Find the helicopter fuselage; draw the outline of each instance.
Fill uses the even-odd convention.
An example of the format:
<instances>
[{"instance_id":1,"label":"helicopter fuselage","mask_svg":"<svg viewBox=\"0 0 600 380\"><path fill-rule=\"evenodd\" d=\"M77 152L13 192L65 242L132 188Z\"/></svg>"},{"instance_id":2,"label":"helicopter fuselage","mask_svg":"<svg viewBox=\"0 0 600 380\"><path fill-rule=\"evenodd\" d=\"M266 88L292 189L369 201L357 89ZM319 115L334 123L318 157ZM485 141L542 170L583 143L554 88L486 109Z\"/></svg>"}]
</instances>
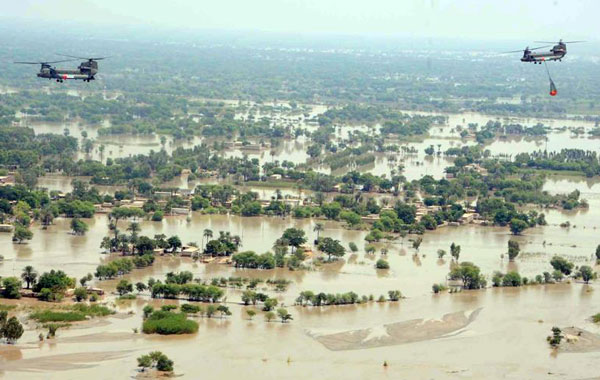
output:
<instances>
[{"instance_id":1,"label":"helicopter fuselage","mask_svg":"<svg viewBox=\"0 0 600 380\"><path fill-rule=\"evenodd\" d=\"M54 79L58 82L62 82L65 80L82 80L88 82L95 79L95 75L98 71L98 64L94 61L83 61L76 70L70 69L58 69L44 64L37 75L37 77L50 79L50 80Z\"/></svg>"},{"instance_id":2,"label":"helicopter fuselage","mask_svg":"<svg viewBox=\"0 0 600 380\"><path fill-rule=\"evenodd\" d=\"M527 62L540 63L546 61L559 61L567 54L566 45L562 44L557 44L552 49L547 52L537 53L533 53L529 50L525 50L522 58L521 59L522 62Z\"/></svg>"},{"instance_id":3,"label":"helicopter fuselage","mask_svg":"<svg viewBox=\"0 0 600 380\"><path fill-rule=\"evenodd\" d=\"M42 69L37 75L37 77L50 79L67 80L71 79L72 80L94 80L95 78L87 74L83 74L80 70L74 70L52 69Z\"/></svg>"}]
</instances>

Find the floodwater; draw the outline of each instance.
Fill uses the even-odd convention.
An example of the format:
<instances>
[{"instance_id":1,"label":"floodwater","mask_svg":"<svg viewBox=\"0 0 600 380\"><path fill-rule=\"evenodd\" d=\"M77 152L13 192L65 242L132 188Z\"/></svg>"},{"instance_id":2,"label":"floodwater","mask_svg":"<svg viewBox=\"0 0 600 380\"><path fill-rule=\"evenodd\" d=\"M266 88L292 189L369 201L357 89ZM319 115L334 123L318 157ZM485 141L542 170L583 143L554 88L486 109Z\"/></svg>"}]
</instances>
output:
<instances>
[{"instance_id":1,"label":"floodwater","mask_svg":"<svg viewBox=\"0 0 600 380\"><path fill-rule=\"evenodd\" d=\"M0 345L0 378L12 379L31 378L32 372L44 378L98 379L136 376L136 357L154 350L162 351L175 361L175 372L186 379L212 378L285 379L307 378L326 379L398 379L584 379L596 376L600 350L580 353L552 353L545 339L553 326L575 326L600 334L600 327L592 324L588 317L600 311L600 295L595 284L572 283L482 290L432 295L431 284L445 282L451 259L437 259L438 249L449 250L452 241L462 246L460 261L473 261L490 280L492 272L515 270L530 278L550 269L549 260L555 254L565 255L577 265L594 265L592 255L600 241L600 181L576 177L551 176L544 187L550 193L566 193L578 188L591 208L572 211L544 210L549 225L527 230L523 236L511 237L507 228L474 226L446 227L427 233L418 252L411 248L410 238L376 245L387 250L390 271L377 271L373 265L382 254L367 255L364 251L365 231L348 230L336 222L325 221L322 235L339 239L345 246L354 241L360 250L352 255L349 251L342 261L296 272L283 269L268 271L236 269L226 265L194 263L190 258L160 257L151 268L136 270L124 277L133 282L164 277L167 272L189 270L202 279L224 276L289 279L291 283L285 292L266 291L284 304L295 319L289 323L265 322L261 312L250 322L240 302L240 290L227 289L227 301L234 315L225 319L199 319L200 329L195 335L175 337L146 336L132 331L141 326L141 310L149 301L156 306L177 301L150 300L146 292L133 301L120 302L115 306L119 314L60 330L55 341L36 342L40 330L28 323L25 334L15 346ZM61 268L76 279L93 272L99 264L110 259L98 248L103 237L109 234L106 214L86 220L90 229L84 237L69 234L69 219L58 218L46 231L34 224L34 238L26 244L12 244L10 234L0 233L3 261L0 265L0 276L18 276L25 265L32 265L40 272ZM185 216L167 217L161 222L141 221L142 235L179 235L182 241L202 243L203 230L228 231L242 238L242 250L268 251L286 228L294 226L305 230L311 242L316 237L315 220L269 217L242 218L237 216L192 214L188 222ZM425 157L423 151L429 144L442 151L461 142L437 135L420 143L407 143L417 149L417 154L400 153L390 162L391 154L378 156L373 168L360 168L381 174L403 163L405 176L418 179L423 173L441 176L449 162L439 157ZM305 290L330 293L353 292L377 297L399 288L405 297L401 302L315 308L292 306L299 292ZM71 178L59 176L40 177L40 185L51 189L69 191ZM297 151L305 152L303 140L282 143L279 159L295 160ZM493 153L514 152L528 141L492 142ZM522 253L513 264L506 259L507 241L512 238L520 242ZM275 189L244 188L260 192L261 199L273 197ZM451 324L451 317L464 314L473 316L468 322ZM570 144L569 139L550 136L548 144ZM117 280L93 283L113 291ZM331 337L347 338L345 344L332 345ZM297 195L297 189L288 189L282 195ZM400 326L420 329L418 335ZM116 296L108 294L107 301L112 304ZM360 334L366 335L363 341L355 341ZM559 227L568 220L571 228ZM267 150L263 160L272 159ZM125 230L126 222L120 221L121 230ZM388 334L394 328L393 340Z\"/></svg>"}]
</instances>

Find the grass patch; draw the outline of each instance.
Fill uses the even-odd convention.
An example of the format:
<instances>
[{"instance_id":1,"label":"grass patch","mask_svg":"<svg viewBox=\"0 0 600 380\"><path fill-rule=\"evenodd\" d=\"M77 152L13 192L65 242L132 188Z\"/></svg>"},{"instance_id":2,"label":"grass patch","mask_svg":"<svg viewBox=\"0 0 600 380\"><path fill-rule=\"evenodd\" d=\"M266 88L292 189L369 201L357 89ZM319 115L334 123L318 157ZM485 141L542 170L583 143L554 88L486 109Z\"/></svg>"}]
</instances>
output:
<instances>
[{"instance_id":1,"label":"grass patch","mask_svg":"<svg viewBox=\"0 0 600 380\"><path fill-rule=\"evenodd\" d=\"M8 311L12 310L16 308L16 305L8 305L0 304L0 311Z\"/></svg>"},{"instance_id":2,"label":"grass patch","mask_svg":"<svg viewBox=\"0 0 600 380\"><path fill-rule=\"evenodd\" d=\"M150 334L172 335L173 334L189 334L197 332L198 328L198 323L192 320L187 319L186 313L175 313L168 311L157 310L153 312L143 323L142 329L143 333Z\"/></svg>"},{"instance_id":3,"label":"grass patch","mask_svg":"<svg viewBox=\"0 0 600 380\"><path fill-rule=\"evenodd\" d=\"M46 310L35 312L30 314L30 318L34 319L41 323L54 322L73 322L85 320L86 318L85 314L79 312L67 311L55 311L47 309Z\"/></svg>"},{"instance_id":4,"label":"grass patch","mask_svg":"<svg viewBox=\"0 0 600 380\"><path fill-rule=\"evenodd\" d=\"M91 305L81 304L76 304L62 311L47 309L34 312L30 314L30 318L34 319L41 323L54 322L73 322L85 320L87 316L91 317L106 316L116 313L114 311L105 306L95 304Z\"/></svg>"},{"instance_id":5,"label":"grass patch","mask_svg":"<svg viewBox=\"0 0 600 380\"><path fill-rule=\"evenodd\" d=\"M598 313L592 316L592 321L595 323L600 323L600 313Z\"/></svg>"},{"instance_id":6,"label":"grass patch","mask_svg":"<svg viewBox=\"0 0 600 380\"><path fill-rule=\"evenodd\" d=\"M297 187L297 182L293 181L273 180L269 180L267 181L249 181L244 183L245 186L259 187L266 188L293 188Z\"/></svg>"},{"instance_id":7,"label":"grass patch","mask_svg":"<svg viewBox=\"0 0 600 380\"><path fill-rule=\"evenodd\" d=\"M119 297L118 296L118 300L133 300L137 299L137 296L133 294L125 294L127 295L123 295Z\"/></svg>"}]
</instances>

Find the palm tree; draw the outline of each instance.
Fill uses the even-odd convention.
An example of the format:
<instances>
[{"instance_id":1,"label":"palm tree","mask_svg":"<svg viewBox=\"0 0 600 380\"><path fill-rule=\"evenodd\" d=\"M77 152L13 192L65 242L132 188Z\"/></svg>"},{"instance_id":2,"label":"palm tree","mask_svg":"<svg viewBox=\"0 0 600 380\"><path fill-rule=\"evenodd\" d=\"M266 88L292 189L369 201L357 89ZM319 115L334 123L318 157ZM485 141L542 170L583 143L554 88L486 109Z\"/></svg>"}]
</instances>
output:
<instances>
[{"instance_id":1,"label":"palm tree","mask_svg":"<svg viewBox=\"0 0 600 380\"><path fill-rule=\"evenodd\" d=\"M127 230L131 232L131 236L132 240L136 240L138 232L142 229L141 228L137 222L131 222Z\"/></svg>"},{"instance_id":2,"label":"palm tree","mask_svg":"<svg viewBox=\"0 0 600 380\"><path fill-rule=\"evenodd\" d=\"M316 223L313 229L314 232L317 232L317 238L316 240L318 241L320 236L320 232L324 230L324 225L321 223Z\"/></svg>"},{"instance_id":3,"label":"palm tree","mask_svg":"<svg viewBox=\"0 0 600 380\"><path fill-rule=\"evenodd\" d=\"M204 240L206 237L207 242L209 241L207 240L213 237L213 231L209 229L204 229L203 236L203 241L202 239L203 245L203 249L204 247Z\"/></svg>"},{"instance_id":4,"label":"palm tree","mask_svg":"<svg viewBox=\"0 0 600 380\"><path fill-rule=\"evenodd\" d=\"M47 229L47 226L51 224L54 218L54 214L52 212L49 207L43 207L40 213L40 219L43 226L43 229Z\"/></svg>"},{"instance_id":5,"label":"palm tree","mask_svg":"<svg viewBox=\"0 0 600 380\"><path fill-rule=\"evenodd\" d=\"M236 247L236 249L240 247L241 245L241 239L239 235L233 235L231 239L234 244Z\"/></svg>"},{"instance_id":6,"label":"palm tree","mask_svg":"<svg viewBox=\"0 0 600 380\"><path fill-rule=\"evenodd\" d=\"M37 277L37 273L31 265L27 265L23 270L21 277L26 283L26 288L29 289L30 285L34 285L36 281Z\"/></svg>"}]
</instances>

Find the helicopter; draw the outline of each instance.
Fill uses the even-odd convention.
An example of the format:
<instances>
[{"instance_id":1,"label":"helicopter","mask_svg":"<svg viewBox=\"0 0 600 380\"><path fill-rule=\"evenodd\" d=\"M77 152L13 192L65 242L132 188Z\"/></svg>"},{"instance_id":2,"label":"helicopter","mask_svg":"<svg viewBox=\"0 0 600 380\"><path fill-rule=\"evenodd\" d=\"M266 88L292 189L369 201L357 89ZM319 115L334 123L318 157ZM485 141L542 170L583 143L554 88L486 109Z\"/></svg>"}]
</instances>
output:
<instances>
[{"instance_id":1,"label":"helicopter","mask_svg":"<svg viewBox=\"0 0 600 380\"><path fill-rule=\"evenodd\" d=\"M69 55L59 54L59 55L72 58L74 59L71 59L47 62L14 62L17 64L37 64L42 65L38 74L37 72L37 77L46 78L50 80L54 79L61 84L65 80L71 79L72 80L82 80L85 82L90 82L91 80L95 80L95 76L98 72L98 62L96 62L110 57L91 57L93 58L71 56ZM85 59L76 69L58 69L51 64L73 61L77 59Z\"/></svg>"},{"instance_id":2,"label":"helicopter","mask_svg":"<svg viewBox=\"0 0 600 380\"><path fill-rule=\"evenodd\" d=\"M507 52L505 53L510 53L523 52L523 55L521 59L522 62L532 62L535 64L541 64L546 61L562 61L562 58L566 55L567 51L566 43L580 43L586 41L568 41L564 43L562 39L557 43L545 41L534 41L537 43L543 43L556 44L554 45L547 45L530 49L527 47L523 50L518 50ZM534 49L535 50L541 49L552 46L552 49L546 52L537 53L533 53Z\"/></svg>"}]
</instances>

